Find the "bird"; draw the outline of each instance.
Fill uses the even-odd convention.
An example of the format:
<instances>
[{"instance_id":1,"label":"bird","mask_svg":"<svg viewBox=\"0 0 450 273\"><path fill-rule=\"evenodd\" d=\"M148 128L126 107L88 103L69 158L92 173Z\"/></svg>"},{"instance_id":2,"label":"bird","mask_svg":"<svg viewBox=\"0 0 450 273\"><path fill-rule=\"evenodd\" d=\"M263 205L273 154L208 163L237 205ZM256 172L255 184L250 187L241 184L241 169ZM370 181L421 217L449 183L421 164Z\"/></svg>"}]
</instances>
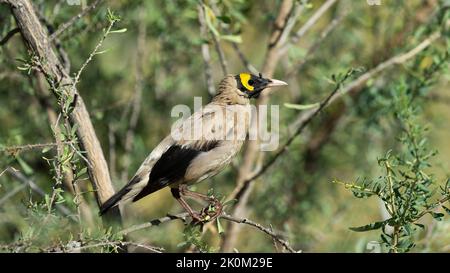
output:
<instances>
[{"instance_id":1,"label":"bird","mask_svg":"<svg viewBox=\"0 0 450 273\"><path fill-rule=\"evenodd\" d=\"M220 202L213 197L188 190L188 187L220 173L240 151L249 130L251 114L250 107L250 99L258 98L265 89L287 85L287 83L280 80L265 78L260 74L256 75L247 72L234 75L228 75L220 81L217 91L211 102L195 112L187 119L172 127L171 133L158 144L143 162L135 174L127 184L101 205L99 214L103 215L110 209L122 203L138 201L142 198L166 187L170 187L172 195L188 213L194 221L202 221L201 213L194 211L185 200L185 196L211 201L220 206Z\"/></svg>"}]
</instances>

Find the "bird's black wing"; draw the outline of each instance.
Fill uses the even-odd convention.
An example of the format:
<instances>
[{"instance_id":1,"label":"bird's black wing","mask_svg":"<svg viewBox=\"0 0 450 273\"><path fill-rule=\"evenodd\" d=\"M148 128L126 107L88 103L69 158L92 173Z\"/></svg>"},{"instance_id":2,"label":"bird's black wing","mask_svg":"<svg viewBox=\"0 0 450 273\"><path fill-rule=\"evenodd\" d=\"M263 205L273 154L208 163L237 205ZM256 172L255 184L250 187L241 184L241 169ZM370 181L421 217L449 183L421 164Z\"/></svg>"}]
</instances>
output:
<instances>
[{"instance_id":1,"label":"bird's black wing","mask_svg":"<svg viewBox=\"0 0 450 273\"><path fill-rule=\"evenodd\" d=\"M185 175L186 171L193 159L197 157L201 153L209 151L215 148L220 142L216 140L209 141L206 141L196 147L182 146L174 144L167 151L163 153L159 160L155 164L151 170L148 184L142 190L142 191L133 198L133 202L138 200L148 195L173 183L180 181Z\"/></svg>"}]
</instances>

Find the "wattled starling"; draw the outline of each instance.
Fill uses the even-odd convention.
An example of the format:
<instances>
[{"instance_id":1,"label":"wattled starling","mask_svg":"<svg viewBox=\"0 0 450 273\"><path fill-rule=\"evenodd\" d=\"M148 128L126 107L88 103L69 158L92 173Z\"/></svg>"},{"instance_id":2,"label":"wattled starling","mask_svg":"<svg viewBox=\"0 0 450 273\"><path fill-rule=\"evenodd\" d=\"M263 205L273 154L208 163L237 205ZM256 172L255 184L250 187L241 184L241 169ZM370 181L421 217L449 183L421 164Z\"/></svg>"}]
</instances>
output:
<instances>
[{"instance_id":1,"label":"wattled starling","mask_svg":"<svg viewBox=\"0 0 450 273\"><path fill-rule=\"evenodd\" d=\"M217 93L209 104L203 107L178 125L173 127L172 132L150 153L131 180L120 190L101 206L100 214L104 214L109 209L125 201L136 201L167 186L171 188L172 195L183 207L195 221L202 221L200 214L192 210L182 196L187 196L213 201L212 197L188 190L187 187L217 174L227 166L242 147L248 132L250 117L250 98L257 98L262 91L267 88L286 85L288 84L282 81L265 78L248 73L241 73L237 75L228 75L220 82Z\"/></svg>"}]
</instances>

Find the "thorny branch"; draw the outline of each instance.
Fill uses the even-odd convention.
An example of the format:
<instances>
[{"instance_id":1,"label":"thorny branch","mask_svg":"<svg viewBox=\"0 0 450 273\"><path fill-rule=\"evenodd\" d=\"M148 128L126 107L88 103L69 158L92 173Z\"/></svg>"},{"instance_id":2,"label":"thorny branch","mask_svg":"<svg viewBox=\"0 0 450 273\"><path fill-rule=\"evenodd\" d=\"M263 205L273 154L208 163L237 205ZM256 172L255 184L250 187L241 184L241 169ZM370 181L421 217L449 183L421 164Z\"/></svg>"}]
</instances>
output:
<instances>
[{"instance_id":1,"label":"thorny branch","mask_svg":"<svg viewBox=\"0 0 450 273\"><path fill-rule=\"evenodd\" d=\"M76 23L78 20L85 16L90 12L95 9L98 4L104 0L95 0L93 3L84 9L78 14L70 19L70 20L58 27L58 29L49 37L50 41L52 41L59 36L66 30Z\"/></svg>"},{"instance_id":2,"label":"thorny branch","mask_svg":"<svg viewBox=\"0 0 450 273\"><path fill-rule=\"evenodd\" d=\"M37 144L28 144L24 145L12 146L0 148L0 152L3 152L9 154L16 154L25 151L36 149L50 148L54 148L60 144L58 143L39 143ZM67 142L62 142L62 144L69 144L72 142L70 141L65 141Z\"/></svg>"},{"instance_id":3,"label":"thorny branch","mask_svg":"<svg viewBox=\"0 0 450 273\"><path fill-rule=\"evenodd\" d=\"M20 172L10 167L6 168L6 172L14 178L23 183L29 186L32 190L38 194L43 197L46 195L44 191L35 183ZM55 207L62 213L67 216L71 219L75 221L77 221L77 219L73 214L68 208L61 204L56 204Z\"/></svg>"}]
</instances>

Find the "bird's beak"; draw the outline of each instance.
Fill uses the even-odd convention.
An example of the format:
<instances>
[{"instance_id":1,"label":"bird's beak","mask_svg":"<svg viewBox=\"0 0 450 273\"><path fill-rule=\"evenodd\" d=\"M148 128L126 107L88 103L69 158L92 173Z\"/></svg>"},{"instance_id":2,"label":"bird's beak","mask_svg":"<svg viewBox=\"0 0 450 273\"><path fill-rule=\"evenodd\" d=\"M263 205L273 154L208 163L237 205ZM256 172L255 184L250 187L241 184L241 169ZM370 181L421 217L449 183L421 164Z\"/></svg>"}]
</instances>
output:
<instances>
[{"instance_id":1,"label":"bird's beak","mask_svg":"<svg viewBox=\"0 0 450 273\"><path fill-rule=\"evenodd\" d=\"M266 87L267 88L282 86L284 86L289 85L285 82L280 80L273 79L269 79L269 82Z\"/></svg>"}]
</instances>

